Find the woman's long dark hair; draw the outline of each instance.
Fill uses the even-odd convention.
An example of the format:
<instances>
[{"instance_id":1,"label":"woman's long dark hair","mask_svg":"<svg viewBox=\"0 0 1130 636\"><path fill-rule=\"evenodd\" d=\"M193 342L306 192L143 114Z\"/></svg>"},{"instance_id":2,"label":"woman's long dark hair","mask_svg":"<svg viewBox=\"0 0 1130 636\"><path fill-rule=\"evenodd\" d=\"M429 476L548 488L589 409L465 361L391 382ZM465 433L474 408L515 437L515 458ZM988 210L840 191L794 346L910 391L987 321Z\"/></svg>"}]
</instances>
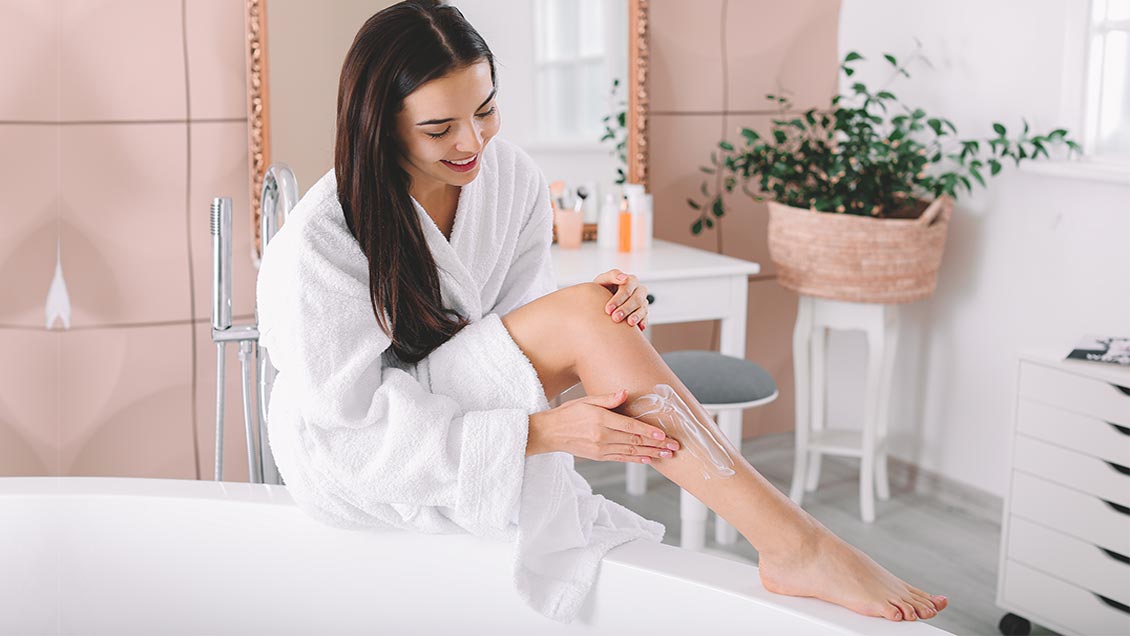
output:
<instances>
[{"instance_id":1,"label":"woman's long dark hair","mask_svg":"<svg viewBox=\"0 0 1130 636\"><path fill-rule=\"evenodd\" d=\"M398 161L401 150L395 136L396 117L406 96L426 82L485 59L490 65L492 82L496 82L494 57L483 39L456 8L436 0L408 0L386 8L368 19L359 31L345 59L339 83L335 161L338 196L349 229L369 261L370 297L379 326L390 336L394 353L403 361L415 364L469 323L469 319L443 307L436 264L425 239L423 227L409 196L410 177Z\"/></svg>"}]
</instances>

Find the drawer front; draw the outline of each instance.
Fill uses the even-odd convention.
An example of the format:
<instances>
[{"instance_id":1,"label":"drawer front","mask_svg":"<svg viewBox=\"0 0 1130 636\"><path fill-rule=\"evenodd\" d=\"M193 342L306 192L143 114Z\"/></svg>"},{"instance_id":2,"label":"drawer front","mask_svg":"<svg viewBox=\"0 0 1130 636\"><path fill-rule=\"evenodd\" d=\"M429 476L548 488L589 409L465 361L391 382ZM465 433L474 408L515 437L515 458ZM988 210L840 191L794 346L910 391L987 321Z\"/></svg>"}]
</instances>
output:
<instances>
[{"instance_id":1,"label":"drawer front","mask_svg":"<svg viewBox=\"0 0 1130 636\"><path fill-rule=\"evenodd\" d=\"M1113 599L1130 606L1130 556L1111 553L1099 547L1013 515L1009 521L1008 558L1027 565L1085 589Z\"/></svg>"},{"instance_id":2,"label":"drawer front","mask_svg":"<svg viewBox=\"0 0 1130 636\"><path fill-rule=\"evenodd\" d=\"M1096 545L1109 549L1124 555L1130 554L1130 514L1121 512L1097 496L1084 493L1029 474L1019 470L1013 470L1008 514L1017 515Z\"/></svg>"},{"instance_id":3,"label":"drawer front","mask_svg":"<svg viewBox=\"0 0 1130 636\"><path fill-rule=\"evenodd\" d=\"M654 300L648 309L649 324L660 324L687 321L714 319L731 310L733 302L733 283L730 277L706 277L702 278L671 280L643 281Z\"/></svg>"},{"instance_id":4,"label":"drawer front","mask_svg":"<svg viewBox=\"0 0 1130 636\"><path fill-rule=\"evenodd\" d=\"M1130 388L1118 386L1102 380L1082 376L1030 362L1023 361L1020 370L1020 396L1124 426L1130 426Z\"/></svg>"},{"instance_id":5,"label":"drawer front","mask_svg":"<svg viewBox=\"0 0 1130 636\"><path fill-rule=\"evenodd\" d=\"M1023 435L1016 435L1015 441L1013 469L1021 470L1121 505L1130 507L1130 468L1109 463L1105 460L1080 453Z\"/></svg>"},{"instance_id":6,"label":"drawer front","mask_svg":"<svg viewBox=\"0 0 1130 636\"><path fill-rule=\"evenodd\" d=\"M1018 403L1017 420L1017 432L1124 466L1130 466L1130 428L1122 428L1097 418L1083 415L1022 398Z\"/></svg>"},{"instance_id":7,"label":"drawer front","mask_svg":"<svg viewBox=\"0 0 1130 636\"><path fill-rule=\"evenodd\" d=\"M1008 558L1005 564L1003 595L1009 609L1055 630L1083 634L1130 634L1130 614L1104 601L1093 593Z\"/></svg>"}]
</instances>

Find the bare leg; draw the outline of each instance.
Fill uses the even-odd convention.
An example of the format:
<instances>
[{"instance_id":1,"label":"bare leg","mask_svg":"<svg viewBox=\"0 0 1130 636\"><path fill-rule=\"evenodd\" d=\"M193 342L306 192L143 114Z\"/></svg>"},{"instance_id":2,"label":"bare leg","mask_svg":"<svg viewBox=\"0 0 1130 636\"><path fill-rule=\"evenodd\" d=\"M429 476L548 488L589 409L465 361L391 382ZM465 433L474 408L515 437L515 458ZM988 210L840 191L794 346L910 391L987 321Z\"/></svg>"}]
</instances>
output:
<instances>
[{"instance_id":1,"label":"bare leg","mask_svg":"<svg viewBox=\"0 0 1130 636\"><path fill-rule=\"evenodd\" d=\"M766 589L780 594L821 598L865 615L880 616L893 620L928 618L947 605L947 600L926 593L898 579L860 551L841 540L759 474L719 430L713 420L636 327L614 322L602 309L613 294L595 282L568 287L538 299L502 317L503 323L534 365L550 399L579 381L590 396L626 388L628 396L616 412L630 416L629 407L637 397L652 392L655 385L669 384L734 459L733 476L708 479L700 462L686 452L684 440L676 437L682 448L670 458L654 458L651 465L733 525L758 550L761 581ZM640 417L653 425L659 422Z\"/></svg>"}]
</instances>

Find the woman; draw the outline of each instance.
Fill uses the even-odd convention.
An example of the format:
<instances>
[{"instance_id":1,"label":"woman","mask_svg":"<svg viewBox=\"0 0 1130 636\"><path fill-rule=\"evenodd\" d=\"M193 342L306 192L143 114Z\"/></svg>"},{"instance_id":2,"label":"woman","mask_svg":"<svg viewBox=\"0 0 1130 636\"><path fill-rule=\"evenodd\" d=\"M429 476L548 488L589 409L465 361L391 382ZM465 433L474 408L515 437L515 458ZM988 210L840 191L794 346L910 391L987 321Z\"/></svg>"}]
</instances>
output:
<instances>
[{"instance_id":1,"label":"woman","mask_svg":"<svg viewBox=\"0 0 1130 636\"><path fill-rule=\"evenodd\" d=\"M577 614L606 551L631 539L661 540L663 527L595 494L573 468L573 457L649 463L730 522L758 549L761 581L772 592L825 599L864 614L898 620L932 617L947 601L908 585L844 542L783 495L744 460L640 332L647 321L646 289L634 276L612 269L591 282L556 291L550 266L551 210L546 179L524 152L497 136L500 124L494 61L488 46L455 8L434 1L414 0L391 6L366 21L345 58L339 90L335 166L305 194L265 252L257 284L260 338L278 372L270 401L269 438L277 464L298 506L327 523L356 528L393 527L435 532L470 532L517 543L516 583L531 608L565 622ZM733 469L711 480L686 437L656 416L632 417L637 399L667 385L691 412L683 423L721 441ZM547 399L580 381L589 395L550 409Z\"/></svg>"}]
</instances>

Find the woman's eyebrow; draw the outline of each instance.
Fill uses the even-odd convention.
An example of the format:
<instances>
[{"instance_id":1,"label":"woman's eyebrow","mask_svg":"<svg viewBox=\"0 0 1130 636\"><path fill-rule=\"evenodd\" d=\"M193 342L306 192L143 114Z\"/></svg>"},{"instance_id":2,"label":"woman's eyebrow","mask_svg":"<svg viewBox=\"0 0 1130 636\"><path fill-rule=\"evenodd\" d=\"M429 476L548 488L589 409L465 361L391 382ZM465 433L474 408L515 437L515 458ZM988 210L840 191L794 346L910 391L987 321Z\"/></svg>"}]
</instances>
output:
<instances>
[{"instance_id":1,"label":"woman's eyebrow","mask_svg":"<svg viewBox=\"0 0 1130 636\"><path fill-rule=\"evenodd\" d=\"M432 125L446 123L455 119L456 118L446 118L444 119L433 119L417 123L416 126L428 125ZM495 86L487 97L476 109L476 110L480 109L495 96L497 89Z\"/></svg>"}]
</instances>

